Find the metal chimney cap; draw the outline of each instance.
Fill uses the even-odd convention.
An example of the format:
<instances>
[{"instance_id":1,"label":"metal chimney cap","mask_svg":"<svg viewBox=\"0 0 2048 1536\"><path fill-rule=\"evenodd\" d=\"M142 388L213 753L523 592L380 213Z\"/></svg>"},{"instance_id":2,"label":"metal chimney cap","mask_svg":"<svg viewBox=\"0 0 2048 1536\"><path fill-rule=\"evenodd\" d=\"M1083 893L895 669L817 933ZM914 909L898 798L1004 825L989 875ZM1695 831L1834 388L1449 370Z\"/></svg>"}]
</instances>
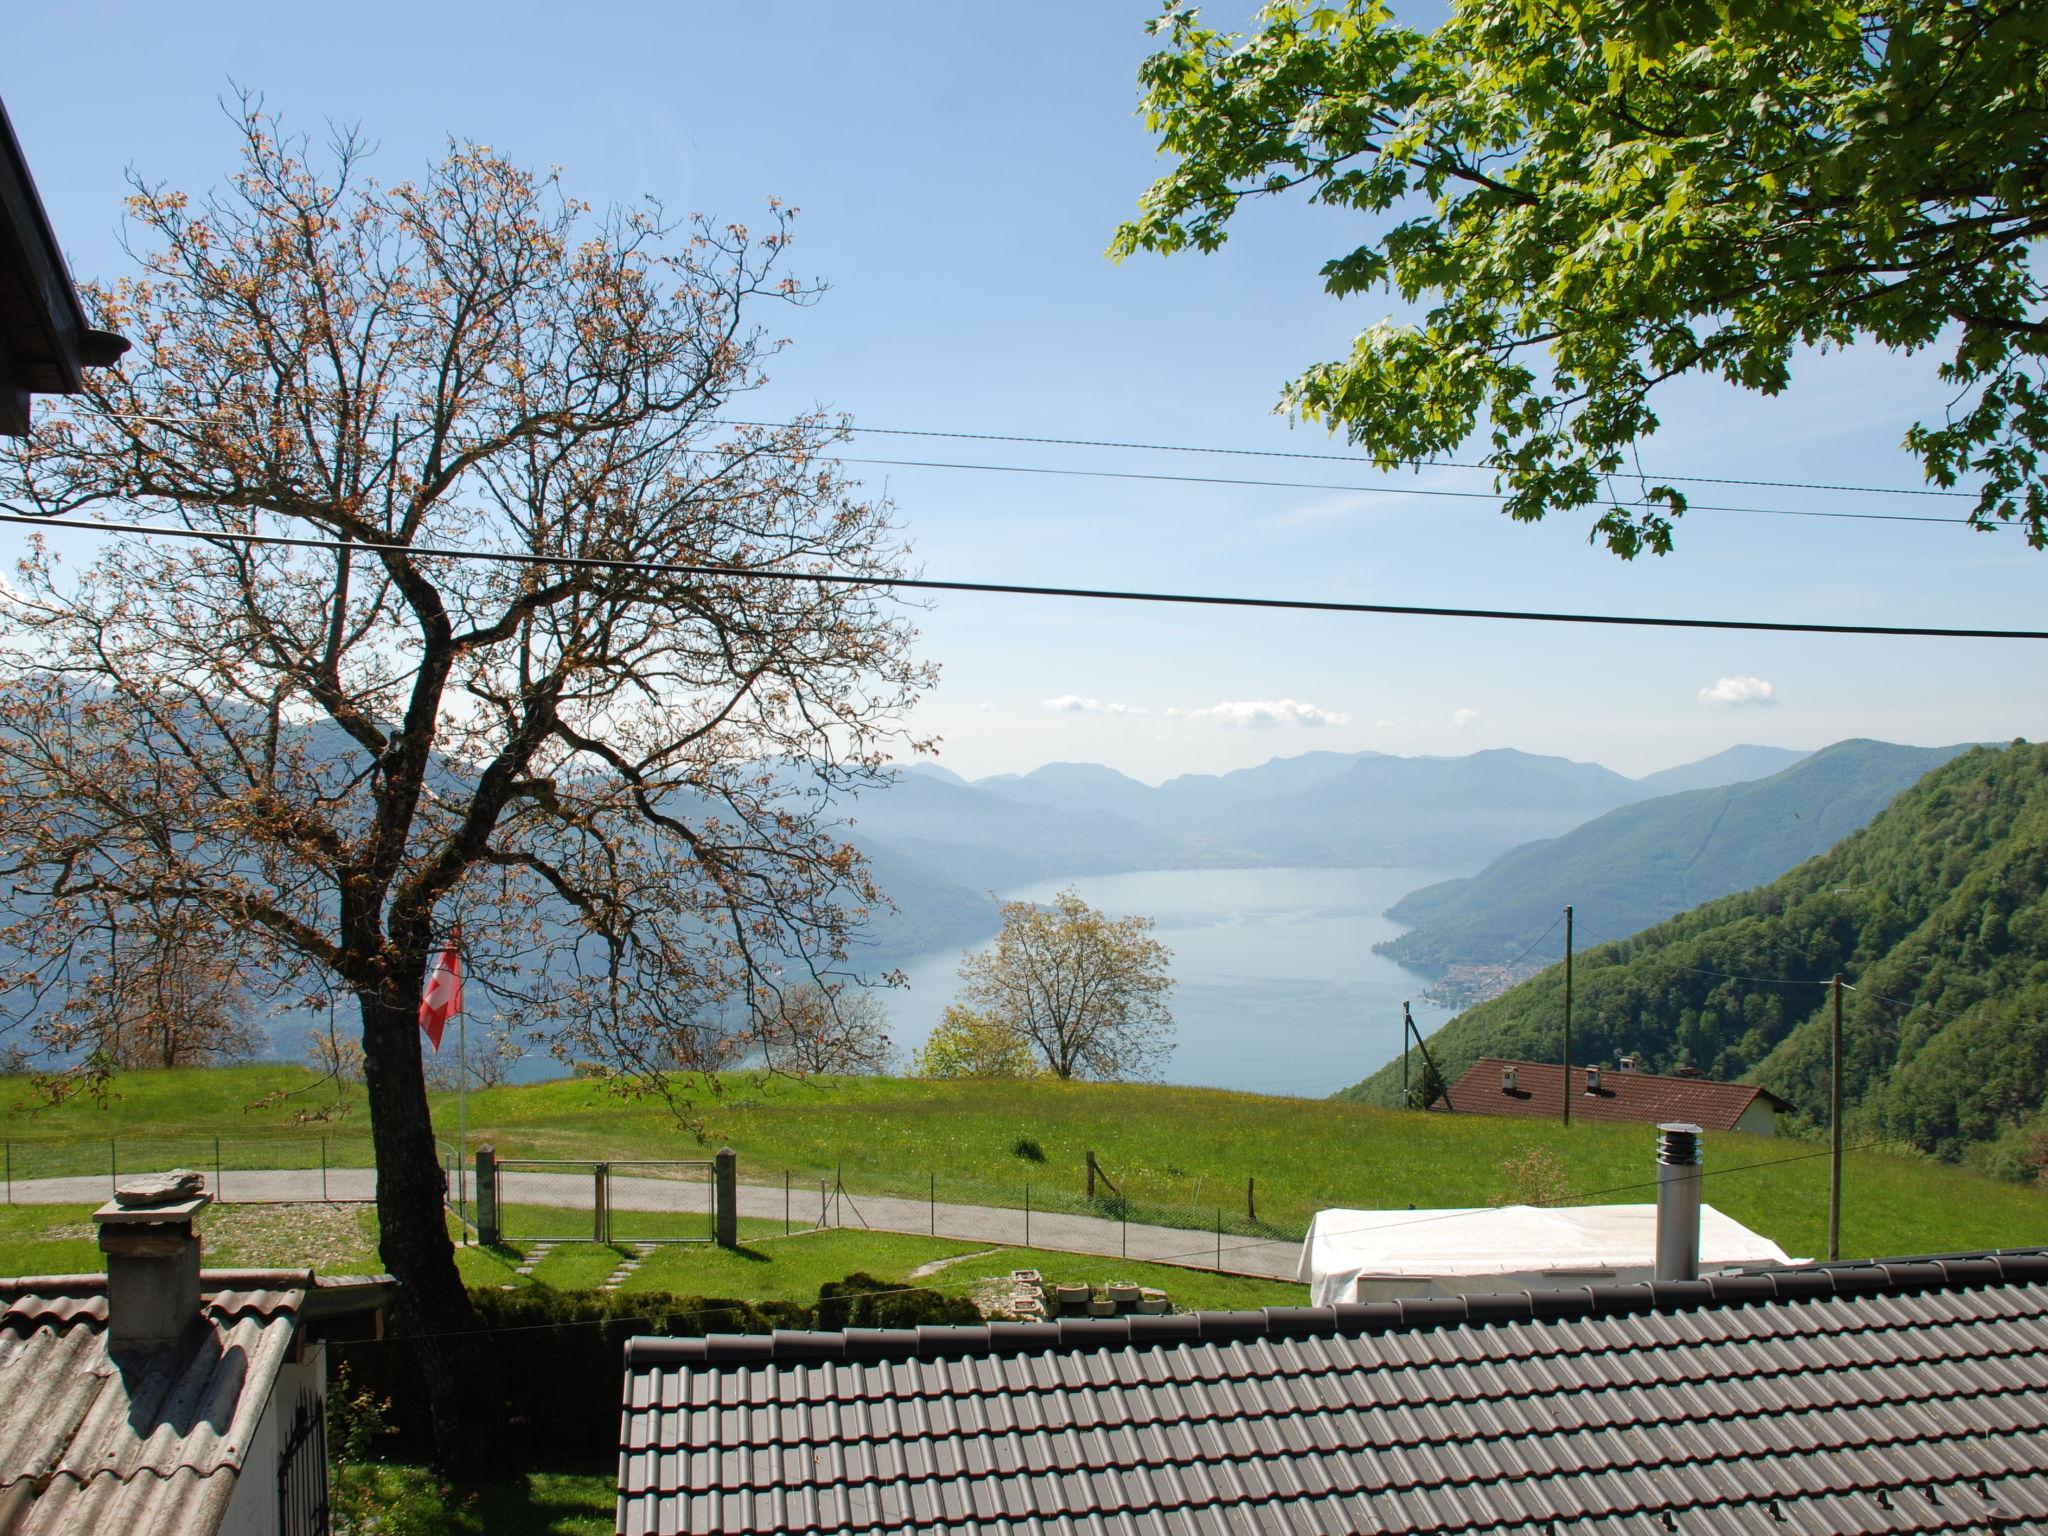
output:
<instances>
[{"instance_id":1,"label":"metal chimney cap","mask_svg":"<svg viewBox=\"0 0 2048 1536\"><path fill-rule=\"evenodd\" d=\"M1701 1139L1704 1133L1701 1127L1695 1124L1679 1122L1657 1124L1659 1134L1658 1161L1664 1164L1678 1166L1698 1165L1702 1160Z\"/></svg>"}]
</instances>

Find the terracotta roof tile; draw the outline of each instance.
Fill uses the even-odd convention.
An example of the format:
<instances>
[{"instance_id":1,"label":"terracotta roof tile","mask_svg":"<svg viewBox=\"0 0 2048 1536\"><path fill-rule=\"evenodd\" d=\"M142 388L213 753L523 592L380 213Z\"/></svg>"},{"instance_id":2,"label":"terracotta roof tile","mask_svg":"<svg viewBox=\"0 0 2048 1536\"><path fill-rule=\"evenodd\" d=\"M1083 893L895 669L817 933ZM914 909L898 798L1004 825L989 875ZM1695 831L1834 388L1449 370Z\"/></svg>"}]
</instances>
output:
<instances>
[{"instance_id":1,"label":"terracotta roof tile","mask_svg":"<svg viewBox=\"0 0 2048 1536\"><path fill-rule=\"evenodd\" d=\"M1574 1119L1646 1123L1689 1122L1709 1131L1730 1131L1759 1098L1778 1111L1791 1107L1780 1098L1755 1085L1598 1068L1598 1091L1588 1092L1588 1068L1576 1067L1572 1069ZM1453 1112L1556 1120L1561 1118L1565 1072L1559 1064L1481 1057L1445 1093ZM1514 1070L1514 1088L1504 1087L1504 1068Z\"/></svg>"}]
</instances>

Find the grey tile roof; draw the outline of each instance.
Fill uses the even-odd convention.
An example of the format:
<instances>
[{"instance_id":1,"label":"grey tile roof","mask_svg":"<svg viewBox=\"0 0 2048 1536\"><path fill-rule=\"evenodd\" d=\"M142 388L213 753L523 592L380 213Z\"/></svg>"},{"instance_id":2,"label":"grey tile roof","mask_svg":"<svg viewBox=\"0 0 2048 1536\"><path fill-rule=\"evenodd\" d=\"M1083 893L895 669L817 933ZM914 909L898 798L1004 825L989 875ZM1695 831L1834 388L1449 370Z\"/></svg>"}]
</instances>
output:
<instances>
[{"instance_id":1,"label":"grey tile roof","mask_svg":"<svg viewBox=\"0 0 2048 1536\"><path fill-rule=\"evenodd\" d=\"M210 1271L203 1274L203 1326L189 1328L180 1342L142 1359L115 1362L105 1345L105 1275L0 1279L0 1536L50 1536L54 1533L205 1532L218 1527L265 1405L317 1282L309 1271Z\"/></svg>"},{"instance_id":2,"label":"grey tile roof","mask_svg":"<svg viewBox=\"0 0 2048 1536\"><path fill-rule=\"evenodd\" d=\"M626 1355L618 1527L624 1533L968 1532L1155 1536L1378 1532L1852 1533L2036 1528L2048 1511L2048 1251L1781 1270L1695 1282L1311 1308L967 1328L631 1341Z\"/></svg>"}]
</instances>

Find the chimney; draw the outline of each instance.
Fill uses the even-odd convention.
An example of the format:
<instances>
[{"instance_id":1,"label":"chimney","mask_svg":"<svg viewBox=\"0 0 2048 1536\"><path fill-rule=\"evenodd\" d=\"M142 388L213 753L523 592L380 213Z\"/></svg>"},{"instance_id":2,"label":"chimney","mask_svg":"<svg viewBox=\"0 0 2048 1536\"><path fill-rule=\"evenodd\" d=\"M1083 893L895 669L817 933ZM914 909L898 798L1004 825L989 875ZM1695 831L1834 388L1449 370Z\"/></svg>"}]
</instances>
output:
<instances>
[{"instance_id":1,"label":"chimney","mask_svg":"<svg viewBox=\"0 0 2048 1536\"><path fill-rule=\"evenodd\" d=\"M151 1176L116 1187L116 1197L93 1214L102 1251L107 1255L108 1348L112 1351L149 1352L178 1341L200 1314L200 1240L192 1225L196 1216L211 1200L200 1175L179 1169L170 1174Z\"/></svg>"},{"instance_id":2,"label":"chimney","mask_svg":"<svg viewBox=\"0 0 2048 1536\"><path fill-rule=\"evenodd\" d=\"M1619 1057L1619 1070L1626 1072L1634 1072L1637 1068L1637 1058L1633 1053Z\"/></svg>"},{"instance_id":3,"label":"chimney","mask_svg":"<svg viewBox=\"0 0 2048 1536\"><path fill-rule=\"evenodd\" d=\"M1516 1091L1517 1084L1516 1069L1511 1066L1503 1066L1502 1071L1502 1092L1507 1093L1512 1093Z\"/></svg>"},{"instance_id":4,"label":"chimney","mask_svg":"<svg viewBox=\"0 0 2048 1536\"><path fill-rule=\"evenodd\" d=\"M1665 1123L1658 1126L1656 1247L1655 1280L1660 1281L1691 1281L1699 1278L1702 1136L1700 1126L1683 1123Z\"/></svg>"},{"instance_id":5,"label":"chimney","mask_svg":"<svg viewBox=\"0 0 2048 1536\"><path fill-rule=\"evenodd\" d=\"M1596 1067L1588 1067L1586 1071L1585 1092L1589 1095L1597 1095L1601 1090L1601 1069Z\"/></svg>"}]
</instances>

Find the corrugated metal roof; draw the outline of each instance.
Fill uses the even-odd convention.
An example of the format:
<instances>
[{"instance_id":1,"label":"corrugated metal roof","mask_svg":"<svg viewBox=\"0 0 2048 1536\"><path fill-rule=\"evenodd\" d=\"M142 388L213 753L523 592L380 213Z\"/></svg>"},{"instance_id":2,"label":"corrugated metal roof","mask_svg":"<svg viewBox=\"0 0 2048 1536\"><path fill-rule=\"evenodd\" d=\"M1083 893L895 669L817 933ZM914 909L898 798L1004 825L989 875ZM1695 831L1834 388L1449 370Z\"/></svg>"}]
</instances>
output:
<instances>
[{"instance_id":1,"label":"corrugated metal roof","mask_svg":"<svg viewBox=\"0 0 2048 1536\"><path fill-rule=\"evenodd\" d=\"M1695 1282L1179 1317L631 1342L626 1355L618 1526L632 1536L748 1536L752 1532L1267 1533L1574 1531L1851 1533L1983 1529L2048 1520L2048 1251L1819 1267Z\"/></svg>"},{"instance_id":2,"label":"corrugated metal roof","mask_svg":"<svg viewBox=\"0 0 2048 1536\"><path fill-rule=\"evenodd\" d=\"M1756 1085L1599 1068L1598 1091L1587 1092L1587 1068L1577 1067L1571 1073L1573 1118L1640 1123L1689 1122L1711 1131L1729 1131L1760 1097L1775 1109L1787 1108L1783 1100ZM1561 1064L1481 1057L1449 1088L1445 1096L1455 1112L1514 1117L1560 1119L1567 1074ZM1504 1087L1502 1068L1515 1069L1515 1089Z\"/></svg>"},{"instance_id":3,"label":"corrugated metal roof","mask_svg":"<svg viewBox=\"0 0 2048 1536\"><path fill-rule=\"evenodd\" d=\"M0 1536L49 1536L138 1531L205 1532L217 1527L280 1369L287 1359L312 1276L285 1271L208 1273L202 1325L190 1328L180 1342L143 1358L114 1359L106 1348L104 1277L55 1277L37 1281L0 1281ZM259 1282L299 1281L276 1289Z\"/></svg>"}]
</instances>

